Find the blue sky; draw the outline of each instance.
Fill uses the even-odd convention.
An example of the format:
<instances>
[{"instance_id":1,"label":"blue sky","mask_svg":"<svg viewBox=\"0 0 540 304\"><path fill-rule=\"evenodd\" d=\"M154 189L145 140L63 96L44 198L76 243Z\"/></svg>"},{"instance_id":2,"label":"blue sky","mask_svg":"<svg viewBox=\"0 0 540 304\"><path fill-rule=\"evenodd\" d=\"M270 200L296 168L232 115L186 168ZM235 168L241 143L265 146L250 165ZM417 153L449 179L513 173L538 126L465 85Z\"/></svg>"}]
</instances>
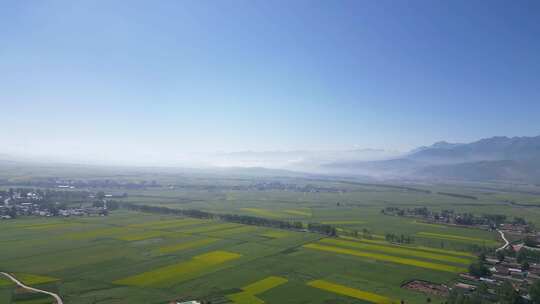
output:
<instances>
[{"instance_id":1,"label":"blue sky","mask_svg":"<svg viewBox=\"0 0 540 304\"><path fill-rule=\"evenodd\" d=\"M531 136L540 134L540 2L536 1L251 1L0 1L0 102L2 111L0 140L7 144L0 152L87 157L94 156L108 160L146 157L173 159L177 153L252 150L329 150L359 148L381 148L402 151L441 140L465 142L496 135Z\"/></svg>"}]
</instances>

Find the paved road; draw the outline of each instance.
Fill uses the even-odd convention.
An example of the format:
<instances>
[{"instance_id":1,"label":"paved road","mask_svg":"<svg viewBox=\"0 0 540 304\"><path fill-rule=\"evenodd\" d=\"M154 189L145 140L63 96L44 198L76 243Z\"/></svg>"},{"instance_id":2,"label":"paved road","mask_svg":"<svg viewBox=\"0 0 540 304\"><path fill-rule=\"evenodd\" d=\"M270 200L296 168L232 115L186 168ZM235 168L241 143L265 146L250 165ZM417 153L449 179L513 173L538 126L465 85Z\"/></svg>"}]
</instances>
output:
<instances>
[{"instance_id":1,"label":"paved road","mask_svg":"<svg viewBox=\"0 0 540 304\"><path fill-rule=\"evenodd\" d=\"M43 290L35 288L25 285L13 276L9 274L4 272L0 272L0 274L5 276L6 277L11 280L19 286L23 288L34 292L47 294L55 298L57 304L63 304L62 300L57 294Z\"/></svg>"},{"instance_id":2,"label":"paved road","mask_svg":"<svg viewBox=\"0 0 540 304\"><path fill-rule=\"evenodd\" d=\"M505 244L501 247L495 250L497 251L502 250L508 246L509 245L509 241L506 238L503 231L499 230L497 230L501 236L501 237L505 242Z\"/></svg>"}]
</instances>

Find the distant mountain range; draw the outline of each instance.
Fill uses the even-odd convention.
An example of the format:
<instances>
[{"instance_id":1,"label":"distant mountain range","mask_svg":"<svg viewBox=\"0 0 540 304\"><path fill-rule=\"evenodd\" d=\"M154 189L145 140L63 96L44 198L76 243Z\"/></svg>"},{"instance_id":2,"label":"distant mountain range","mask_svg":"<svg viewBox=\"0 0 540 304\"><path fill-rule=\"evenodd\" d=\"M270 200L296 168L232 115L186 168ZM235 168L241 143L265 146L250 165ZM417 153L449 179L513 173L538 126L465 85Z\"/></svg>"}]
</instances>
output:
<instances>
[{"instance_id":1,"label":"distant mountain range","mask_svg":"<svg viewBox=\"0 0 540 304\"><path fill-rule=\"evenodd\" d=\"M187 168L219 172L264 175L294 175L307 173L335 176L352 176L360 178L397 179L440 181L457 180L526 182L540 184L540 136L535 137L494 137L483 139L470 143L450 143L442 141L429 146L423 146L406 153L376 149L360 149L325 151L269 151L263 152L249 151L226 153L196 154L176 163L161 166L161 168ZM0 153L0 165L35 164L65 163L67 161L50 157L36 157L12 156Z\"/></svg>"},{"instance_id":2,"label":"distant mountain range","mask_svg":"<svg viewBox=\"0 0 540 304\"><path fill-rule=\"evenodd\" d=\"M430 146L418 148L403 156L395 159L364 162L360 161L352 162L336 162L323 164L322 167L334 173L341 173L365 175L380 177L427 179L479 180L499 180L533 182L540 183L540 136L535 137L493 137L466 144L462 143L456 143L438 142Z\"/></svg>"}]
</instances>

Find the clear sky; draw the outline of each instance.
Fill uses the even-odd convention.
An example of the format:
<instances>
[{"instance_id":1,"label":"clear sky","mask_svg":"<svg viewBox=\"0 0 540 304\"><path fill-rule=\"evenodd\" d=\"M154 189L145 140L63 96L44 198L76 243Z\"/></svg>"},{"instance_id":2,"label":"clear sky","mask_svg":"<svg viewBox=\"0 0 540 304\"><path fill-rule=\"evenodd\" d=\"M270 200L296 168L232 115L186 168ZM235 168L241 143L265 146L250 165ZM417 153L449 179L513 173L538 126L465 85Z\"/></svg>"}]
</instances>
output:
<instances>
[{"instance_id":1,"label":"clear sky","mask_svg":"<svg viewBox=\"0 0 540 304\"><path fill-rule=\"evenodd\" d=\"M540 134L540 1L453 0L397 1L300 1L201 1L0 1L0 129L1 153L28 153L54 155L96 156L101 159L174 158L176 154L198 151L332 150L356 148L377 148L404 150L441 140L465 142L496 135L531 136Z\"/></svg>"}]
</instances>

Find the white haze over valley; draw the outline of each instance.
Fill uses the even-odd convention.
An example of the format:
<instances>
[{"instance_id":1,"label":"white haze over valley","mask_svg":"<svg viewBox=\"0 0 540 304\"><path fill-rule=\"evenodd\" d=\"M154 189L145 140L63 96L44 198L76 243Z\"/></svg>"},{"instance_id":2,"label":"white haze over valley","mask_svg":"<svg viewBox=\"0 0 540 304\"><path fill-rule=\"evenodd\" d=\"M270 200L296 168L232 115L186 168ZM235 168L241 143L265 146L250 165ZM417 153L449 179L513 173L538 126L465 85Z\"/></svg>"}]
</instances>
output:
<instances>
[{"instance_id":1,"label":"white haze over valley","mask_svg":"<svg viewBox=\"0 0 540 304\"><path fill-rule=\"evenodd\" d=\"M81 164L101 165L187 167L239 167L243 168L258 167L274 169L283 169L307 171L319 171L321 165L336 162L373 161L390 159L404 155L401 151L378 149L323 150L267 151L208 152L184 152L170 151L166 153L135 148L123 153L122 157L118 157L116 153L112 154L110 150L99 153L86 154L82 149L46 154L27 151L8 151L0 154L0 161L47 162Z\"/></svg>"}]
</instances>

